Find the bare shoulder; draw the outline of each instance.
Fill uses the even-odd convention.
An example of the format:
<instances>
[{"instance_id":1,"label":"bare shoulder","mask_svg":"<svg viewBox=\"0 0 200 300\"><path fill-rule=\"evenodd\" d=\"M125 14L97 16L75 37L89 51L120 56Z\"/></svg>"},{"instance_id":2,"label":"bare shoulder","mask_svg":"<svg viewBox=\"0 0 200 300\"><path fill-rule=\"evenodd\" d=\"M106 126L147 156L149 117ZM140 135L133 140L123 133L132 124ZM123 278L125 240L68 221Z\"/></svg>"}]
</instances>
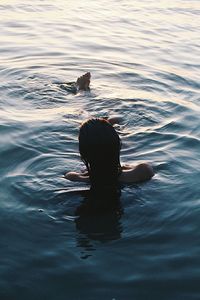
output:
<instances>
[{"instance_id":1,"label":"bare shoulder","mask_svg":"<svg viewBox=\"0 0 200 300\"><path fill-rule=\"evenodd\" d=\"M128 167L122 168L122 172L119 178L119 181L123 183L136 183L143 182L147 180L149 180L154 176L154 172L153 169L151 165L147 163L141 163L134 167Z\"/></svg>"}]
</instances>

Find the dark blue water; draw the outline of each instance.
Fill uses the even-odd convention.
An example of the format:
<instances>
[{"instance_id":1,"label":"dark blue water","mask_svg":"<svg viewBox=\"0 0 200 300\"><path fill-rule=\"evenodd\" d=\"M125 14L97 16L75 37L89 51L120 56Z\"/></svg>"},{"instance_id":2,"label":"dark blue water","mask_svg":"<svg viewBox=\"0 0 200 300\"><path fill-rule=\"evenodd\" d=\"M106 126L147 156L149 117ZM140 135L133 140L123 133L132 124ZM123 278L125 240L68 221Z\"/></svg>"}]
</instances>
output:
<instances>
[{"instance_id":1,"label":"dark blue water","mask_svg":"<svg viewBox=\"0 0 200 300\"><path fill-rule=\"evenodd\" d=\"M0 57L0 188L0 299L94 300L130 300L134 299L141 300L191 300L200 298L200 234L200 159L199 58L200 2L194 0L156 1L152 0L136 1L125 0L117 1L62 1L38 0L34 1L4 0L0 2L1 30ZM152 164L157 174L152 180L140 185L123 186L121 200L123 211L122 216L110 215L75 219L73 214L83 198L77 191L88 187L80 183L74 183L63 179L63 173L72 170L79 171L83 166L79 158L77 137L79 125L82 121L92 116L108 116L117 114L123 116L124 122L118 127L123 143L121 162L135 164L146 161ZM71 81L86 71L92 72L91 93L72 95L59 88L58 82Z\"/></svg>"}]
</instances>

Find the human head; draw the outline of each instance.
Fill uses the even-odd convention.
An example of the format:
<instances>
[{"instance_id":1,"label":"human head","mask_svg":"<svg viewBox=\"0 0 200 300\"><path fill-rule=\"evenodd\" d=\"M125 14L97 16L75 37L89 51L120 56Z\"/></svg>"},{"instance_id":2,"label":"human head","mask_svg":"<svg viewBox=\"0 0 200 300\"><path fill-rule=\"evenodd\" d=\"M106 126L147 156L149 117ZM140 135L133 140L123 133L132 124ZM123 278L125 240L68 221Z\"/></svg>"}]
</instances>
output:
<instances>
[{"instance_id":1,"label":"human head","mask_svg":"<svg viewBox=\"0 0 200 300\"><path fill-rule=\"evenodd\" d=\"M106 185L117 185L118 176L121 171L120 160L120 156L121 142L119 136L113 126L109 122L104 119L100 118L92 118L83 123L80 128L79 137L79 149L81 157L87 168L90 177L91 183L93 187L97 186Z\"/></svg>"}]
</instances>

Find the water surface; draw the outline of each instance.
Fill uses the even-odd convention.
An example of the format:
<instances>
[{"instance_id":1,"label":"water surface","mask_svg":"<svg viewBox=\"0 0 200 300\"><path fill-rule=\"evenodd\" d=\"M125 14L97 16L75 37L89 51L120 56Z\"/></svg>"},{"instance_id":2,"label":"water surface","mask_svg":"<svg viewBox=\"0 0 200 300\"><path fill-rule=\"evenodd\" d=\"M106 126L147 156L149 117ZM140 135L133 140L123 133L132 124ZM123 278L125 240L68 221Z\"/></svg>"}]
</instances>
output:
<instances>
[{"instance_id":1,"label":"water surface","mask_svg":"<svg viewBox=\"0 0 200 300\"><path fill-rule=\"evenodd\" d=\"M38 0L34 1L2 0L0 4L1 23L0 68L0 200L0 229L1 233L0 248L0 294L2 300L13 299L67 299L106 300L147 299L188 300L199 299L200 255L199 221L200 207L200 160L199 57L200 3L194 0L156 1L152 0L90 1ZM135 164L146 160L154 166L156 175L152 180L140 185L123 186L121 200L123 211L122 217L110 216L74 219L74 211L83 198L73 190L88 188L84 185L63 180L63 172L83 168L78 152L78 128L82 121L92 116L107 116L117 114L124 116L124 122L117 128L122 138L122 162ZM71 81L86 71L92 72L91 93L72 95L60 89L57 83Z\"/></svg>"}]
</instances>

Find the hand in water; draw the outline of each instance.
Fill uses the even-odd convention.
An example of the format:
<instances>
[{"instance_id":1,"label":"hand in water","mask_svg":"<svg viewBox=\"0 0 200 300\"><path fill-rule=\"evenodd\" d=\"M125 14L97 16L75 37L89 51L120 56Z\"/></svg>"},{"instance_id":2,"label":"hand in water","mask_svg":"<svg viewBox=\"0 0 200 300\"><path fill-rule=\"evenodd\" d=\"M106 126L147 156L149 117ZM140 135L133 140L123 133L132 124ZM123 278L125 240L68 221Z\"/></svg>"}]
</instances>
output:
<instances>
[{"instance_id":1,"label":"hand in water","mask_svg":"<svg viewBox=\"0 0 200 300\"><path fill-rule=\"evenodd\" d=\"M89 88L91 76L90 72L88 72L83 75L79 77L78 78L76 83L78 90L82 90L86 91L90 89Z\"/></svg>"}]
</instances>

